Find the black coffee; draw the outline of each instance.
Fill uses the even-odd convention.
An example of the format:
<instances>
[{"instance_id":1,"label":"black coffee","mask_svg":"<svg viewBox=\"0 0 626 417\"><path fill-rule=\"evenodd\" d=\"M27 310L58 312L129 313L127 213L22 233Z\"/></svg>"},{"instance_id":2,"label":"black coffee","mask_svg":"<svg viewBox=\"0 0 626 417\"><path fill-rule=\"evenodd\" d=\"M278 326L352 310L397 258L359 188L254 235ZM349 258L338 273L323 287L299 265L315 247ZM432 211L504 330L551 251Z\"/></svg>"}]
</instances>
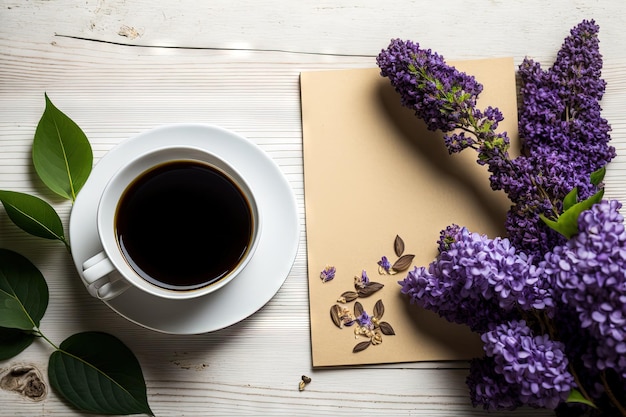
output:
<instances>
[{"instance_id":1,"label":"black coffee","mask_svg":"<svg viewBox=\"0 0 626 417\"><path fill-rule=\"evenodd\" d=\"M116 216L116 234L121 249L132 268L146 280L160 287L175 290L189 290L203 287L220 280L237 266L249 249L253 228L253 221L249 203L238 186L219 170L200 162L190 161L176 161L163 164L143 174L130 185L124 193L118 205Z\"/></svg>"}]
</instances>

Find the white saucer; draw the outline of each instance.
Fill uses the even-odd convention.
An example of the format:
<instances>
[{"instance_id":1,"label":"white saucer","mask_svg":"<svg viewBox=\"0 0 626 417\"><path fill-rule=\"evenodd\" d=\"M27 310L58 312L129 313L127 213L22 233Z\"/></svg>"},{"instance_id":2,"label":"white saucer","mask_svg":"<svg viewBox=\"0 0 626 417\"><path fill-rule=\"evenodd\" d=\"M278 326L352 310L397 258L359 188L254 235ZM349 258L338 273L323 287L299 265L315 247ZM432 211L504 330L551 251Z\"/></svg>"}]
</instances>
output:
<instances>
[{"instance_id":1,"label":"white saucer","mask_svg":"<svg viewBox=\"0 0 626 417\"><path fill-rule=\"evenodd\" d=\"M263 214L261 239L254 255L245 269L232 282L215 292L196 299L172 301L155 297L132 287L116 298L105 303L120 315L137 324L156 331L173 334L198 334L214 331L234 324L250 316L267 303L277 292L289 274L297 253L300 230L295 197L286 179L274 161L253 143L234 133L212 125L196 124L177 124L163 126L138 135L121 143L111 150L95 165L89 178L79 193L73 206L69 224L69 235L74 262L82 280L82 265L85 260L102 250L96 226L96 213L100 196L111 175L136 154L174 144L181 144L203 148L220 157L237 169L249 185Z\"/></svg>"}]
</instances>

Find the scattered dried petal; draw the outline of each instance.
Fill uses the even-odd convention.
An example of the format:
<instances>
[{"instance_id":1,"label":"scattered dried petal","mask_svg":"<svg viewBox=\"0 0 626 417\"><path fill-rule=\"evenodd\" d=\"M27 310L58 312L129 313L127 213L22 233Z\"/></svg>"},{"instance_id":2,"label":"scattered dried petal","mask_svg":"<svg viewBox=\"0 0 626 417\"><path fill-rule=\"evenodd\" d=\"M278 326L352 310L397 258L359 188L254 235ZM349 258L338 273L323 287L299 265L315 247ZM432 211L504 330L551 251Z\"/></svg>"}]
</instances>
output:
<instances>
[{"instance_id":1,"label":"scattered dried petal","mask_svg":"<svg viewBox=\"0 0 626 417\"><path fill-rule=\"evenodd\" d=\"M379 327L381 331L384 335L395 335L395 333L392 327L389 323L385 322L380 322L379 325Z\"/></svg>"},{"instance_id":2,"label":"scattered dried petal","mask_svg":"<svg viewBox=\"0 0 626 417\"><path fill-rule=\"evenodd\" d=\"M378 345L382 343L383 342L382 335L380 332L375 332L373 336L371 338L371 344L374 345Z\"/></svg>"},{"instance_id":3,"label":"scattered dried petal","mask_svg":"<svg viewBox=\"0 0 626 417\"><path fill-rule=\"evenodd\" d=\"M356 345L355 346L353 349L353 353L357 353L362 351L369 347L371 343L371 341L364 341L366 342L361 342Z\"/></svg>"},{"instance_id":4,"label":"scattered dried petal","mask_svg":"<svg viewBox=\"0 0 626 417\"><path fill-rule=\"evenodd\" d=\"M303 391L305 388L305 383L302 379L299 383L299 391Z\"/></svg>"},{"instance_id":5,"label":"scattered dried petal","mask_svg":"<svg viewBox=\"0 0 626 417\"><path fill-rule=\"evenodd\" d=\"M415 256L415 255L410 254L412 255L407 254L402 256L393 264L392 269L398 272L403 271L409 268Z\"/></svg>"},{"instance_id":6,"label":"scattered dried petal","mask_svg":"<svg viewBox=\"0 0 626 417\"><path fill-rule=\"evenodd\" d=\"M375 305L373 311L374 316L376 319L380 319L383 316L384 312L384 305L382 301L383 300L378 300Z\"/></svg>"},{"instance_id":7,"label":"scattered dried petal","mask_svg":"<svg viewBox=\"0 0 626 417\"><path fill-rule=\"evenodd\" d=\"M394 249L396 256L401 257L404 252L405 248L405 245L403 239L398 235L397 235L394 241Z\"/></svg>"}]
</instances>

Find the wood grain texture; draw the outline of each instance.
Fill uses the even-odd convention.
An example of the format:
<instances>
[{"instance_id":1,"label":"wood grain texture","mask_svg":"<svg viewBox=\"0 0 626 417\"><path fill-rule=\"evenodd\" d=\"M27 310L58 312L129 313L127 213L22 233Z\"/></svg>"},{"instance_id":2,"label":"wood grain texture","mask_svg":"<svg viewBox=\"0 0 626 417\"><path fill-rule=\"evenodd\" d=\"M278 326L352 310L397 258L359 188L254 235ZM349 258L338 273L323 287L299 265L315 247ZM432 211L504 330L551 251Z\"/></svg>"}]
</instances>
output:
<instances>
[{"instance_id":1,"label":"wood grain texture","mask_svg":"<svg viewBox=\"0 0 626 417\"><path fill-rule=\"evenodd\" d=\"M516 65L529 53L539 61L551 62L568 30L584 18L594 18L600 25L601 50L605 58L604 77L608 83L602 111L613 127L612 138L618 153L607 174L607 196L626 201L626 59L622 1L569 0L512 2L500 1L374 1L211 1L183 0L160 5L144 0L28 1L0 0L0 188L32 193L51 201L67 225L72 205L52 196L34 174L30 159L32 138L44 105L44 92L85 131L93 146L95 162L122 140L157 125L176 122L203 122L217 124L246 136L266 151L281 167L296 194L301 224L305 223L299 84L299 73L309 70L374 67L374 56L394 37L410 38L453 59L513 56ZM40 327L57 344L73 333L89 330L104 330L122 339L137 355L146 376L150 404L158 416L257 415L349 415L482 416L485 411L471 407L466 388L467 363L416 363L341 369L312 369L309 340L306 241L303 232L294 268L278 294L254 316L219 332L193 336L171 336L144 330L120 317L87 294L72 266L71 259L60 244L30 237L15 228L1 210L0 215L0 247L18 251L33 261L42 271L50 287L50 305ZM0 391L1 416L79 416L52 392L44 402L32 402L10 392ZM17 364L33 364L45 373L50 348L40 340L16 358L0 363L0 373ZM552 414L526 409L493 415L536 416ZM300 393L298 383L302 374L310 375L313 381ZM134 28L141 36L120 35L122 27Z\"/></svg>"}]
</instances>

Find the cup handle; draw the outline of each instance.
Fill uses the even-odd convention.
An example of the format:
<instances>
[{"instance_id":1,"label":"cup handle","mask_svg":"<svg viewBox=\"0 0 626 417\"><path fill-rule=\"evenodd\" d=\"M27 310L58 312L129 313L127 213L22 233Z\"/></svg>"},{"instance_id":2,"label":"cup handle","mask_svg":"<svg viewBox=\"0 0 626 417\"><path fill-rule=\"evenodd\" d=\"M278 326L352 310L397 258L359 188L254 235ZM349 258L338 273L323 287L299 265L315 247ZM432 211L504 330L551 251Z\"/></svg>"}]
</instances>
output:
<instances>
[{"instance_id":1,"label":"cup handle","mask_svg":"<svg viewBox=\"0 0 626 417\"><path fill-rule=\"evenodd\" d=\"M83 277L87 284L88 289L91 294L102 300L106 301L115 298L131 286L125 279L121 278L115 280L111 278L110 274L115 271L115 267L107 256L104 251L102 251L84 262L82 266L83 270Z\"/></svg>"}]
</instances>

